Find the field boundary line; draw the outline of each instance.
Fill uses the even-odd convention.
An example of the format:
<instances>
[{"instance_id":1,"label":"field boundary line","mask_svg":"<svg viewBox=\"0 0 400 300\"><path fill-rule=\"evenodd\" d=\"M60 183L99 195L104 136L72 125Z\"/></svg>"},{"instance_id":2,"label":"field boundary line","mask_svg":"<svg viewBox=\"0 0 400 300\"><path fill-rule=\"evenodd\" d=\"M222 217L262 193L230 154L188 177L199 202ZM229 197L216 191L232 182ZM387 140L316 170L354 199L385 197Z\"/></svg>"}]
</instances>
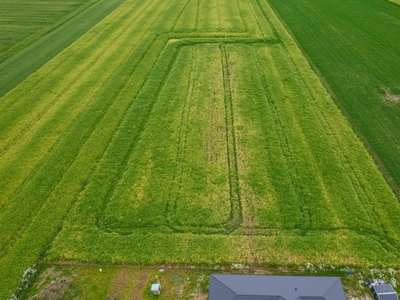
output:
<instances>
[{"instance_id":1,"label":"field boundary line","mask_svg":"<svg viewBox=\"0 0 400 300\"><path fill-rule=\"evenodd\" d=\"M108 190L105 197L102 201L101 207L101 215L96 215L97 223L97 227L105 229L100 220L104 218L102 217L105 207L107 204L107 200L111 199L121 179L128 169L128 163L131 157L133 151L136 147L141 138L141 136L146 127L155 104L158 100L159 95L165 84L165 80L168 76L177 57L179 52L175 49L173 56L170 61L165 72L162 77L155 93L152 101L149 106L147 110L146 117L143 121L139 126L137 133L122 160L125 163L121 163L124 167L113 180L114 184ZM134 99L137 99L139 95L147 81L149 76L148 76L144 82L137 95ZM159 60L157 60L149 74L151 74L155 66ZM125 116L121 123L121 127L126 118L127 116ZM127 112L131 110L132 106L130 106ZM159 55L158 59L161 57Z\"/></svg>"},{"instance_id":2,"label":"field boundary line","mask_svg":"<svg viewBox=\"0 0 400 300\"><path fill-rule=\"evenodd\" d=\"M215 0L217 13L218 25L217 32L222 31L223 31L223 29L221 25L221 19L220 4L220 0Z\"/></svg>"},{"instance_id":3,"label":"field boundary line","mask_svg":"<svg viewBox=\"0 0 400 300\"><path fill-rule=\"evenodd\" d=\"M298 178L299 174L297 168L294 167L295 165L293 161L293 154L289 146L288 139L284 131L283 126L278 113L275 103L272 99L271 94L268 87L268 82L266 76L262 67L259 55L257 49L253 49L253 58L255 62L260 79L267 99L266 103L272 113L274 121L277 126L275 126L277 135L280 141L280 148L281 148L287 169L291 175L289 179L291 186L293 190L294 197L299 205L298 207L301 213L303 222L301 222L300 228L303 234L310 230L311 226L311 218L308 210L303 209L308 206L301 198L296 184L294 183L293 178ZM290 160L290 163L287 161Z\"/></svg>"},{"instance_id":4,"label":"field boundary line","mask_svg":"<svg viewBox=\"0 0 400 300\"><path fill-rule=\"evenodd\" d=\"M195 23L195 31L197 32L199 27L200 9L200 4L201 0L197 0L196 16Z\"/></svg>"},{"instance_id":5,"label":"field boundary line","mask_svg":"<svg viewBox=\"0 0 400 300\"><path fill-rule=\"evenodd\" d=\"M183 7L180 11L177 17L173 23L173 24L170 29L169 32L175 32L175 29L176 25L183 13L186 9L190 2L194 0L187 0L186 4Z\"/></svg>"},{"instance_id":6,"label":"field boundary line","mask_svg":"<svg viewBox=\"0 0 400 300\"><path fill-rule=\"evenodd\" d=\"M330 124L327 120L323 112L320 108L319 102L315 98L313 90L308 83L304 78L302 73L298 67L294 59L291 55L285 44L283 42L283 48L286 54L290 59L290 63L295 69L304 87L307 89L309 97L313 105L310 105L314 113L322 127L324 128L326 133L332 136L333 140L337 147L341 151L333 151L340 162L343 168L350 171L352 176L346 171L346 176L350 181L358 201L361 203L363 203L359 195L360 189L364 196L363 199L368 200L367 194L360 181L352 166L341 145L337 136L333 130ZM367 211L364 205L362 205L362 210L363 208L365 214L372 224L377 225L371 218L370 215L372 212L377 218L378 216L371 210ZM377 231L373 234L379 234ZM380 223L379 224L383 231L383 229ZM344 165L343 160L345 163Z\"/></svg>"},{"instance_id":7,"label":"field boundary line","mask_svg":"<svg viewBox=\"0 0 400 300\"><path fill-rule=\"evenodd\" d=\"M248 25L244 17L243 16L243 12L240 5L240 1L239 3L238 0L235 0L235 4L240 16L244 31L248 33L249 31Z\"/></svg>"},{"instance_id":8,"label":"field boundary line","mask_svg":"<svg viewBox=\"0 0 400 300\"><path fill-rule=\"evenodd\" d=\"M274 36L277 40L281 42L281 38L277 30L273 24L262 6L260 1L265 1L269 6L269 2L268 4L267 0L255 0L259 7L259 8L265 19L268 23L269 24L272 31L273 32Z\"/></svg>"},{"instance_id":9,"label":"field boundary line","mask_svg":"<svg viewBox=\"0 0 400 300\"><path fill-rule=\"evenodd\" d=\"M176 219L177 202L181 192L182 184L183 167L182 165L185 159L187 140L188 128L188 124L190 116L191 108L191 104L193 96L194 78L194 73L196 72L197 64L196 66L197 58L197 48L198 47L194 46L191 55L191 66L188 81L188 87L182 111L181 118L179 134L178 143L178 147L176 156L177 158L177 163L176 167L174 171L172 182L174 187L177 183L177 188L176 193L172 195L171 199L173 202L172 215L170 219L167 214L167 219L170 223L170 226L172 229L174 224L179 224ZM173 186L170 190L175 192ZM168 213L168 206L165 211ZM166 204L169 205L169 202Z\"/></svg>"},{"instance_id":10,"label":"field boundary line","mask_svg":"<svg viewBox=\"0 0 400 300\"><path fill-rule=\"evenodd\" d=\"M248 5L249 7L251 12L252 12L253 17L257 24L258 25L259 33L261 36L265 37L265 34L263 33L261 25L256 15L253 7L250 1L249 0Z\"/></svg>"},{"instance_id":11,"label":"field boundary line","mask_svg":"<svg viewBox=\"0 0 400 300\"><path fill-rule=\"evenodd\" d=\"M230 219L226 225L227 226L226 231L231 232L239 227L243 220L241 199L240 192L239 178L237 162L236 137L235 133L233 112L231 82L230 83L229 57L225 45L221 44L220 43L219 48L221 52L221 64L223 77L225 110L226 136L226 143L229 175L230 197L231 210L230 213Z\"/></svg>"},{"instance_id":12,"label":"field boundary line","mask_svg":"<svg viewBox=\"0 0 400 300\"><path fill-rule=\"evenodd\" d=\"M400 189L399 185L396 181L396 176L394 176L394 169L388 167L388 164L393 164L393 156L389 157L380 154L381 152L376 149L379 148L373 140L378 138L375 136L371 136L365 126L362 126L363 122L361 118L354 117L355 113L354 110L349 109L350 105L348 101L343 100L333 89L332 85L328 81L308 54L300 44L287 24L273 6L269 5L275 14L298 47L306 58L311 67L318 76L322 84L328 92L334 101L335 105L339 108L343 116L345 116L354 132L367 150L369 154L373 159L375 164L384 177L386 181L391 188L398 200L400 201ZM322 21L327 22L327 26L329 27L343 37L343 35L333 26L316 10L309 5L306 7L309 7L319 15ZM350 49L355 49L358 47L354 47L354 41L350 41L346 38L342 38L351 46ZM383 128L379 118L378 120L376 116L372 117L376 122L377 126ZM384 132L387 139L392 140L392 146L397 144L393 143L392 136ZM365 114L370 115L369 109L365 110ZM378 140L378 142L383 142L382 140Z\"/></svg>"}]
</instances>

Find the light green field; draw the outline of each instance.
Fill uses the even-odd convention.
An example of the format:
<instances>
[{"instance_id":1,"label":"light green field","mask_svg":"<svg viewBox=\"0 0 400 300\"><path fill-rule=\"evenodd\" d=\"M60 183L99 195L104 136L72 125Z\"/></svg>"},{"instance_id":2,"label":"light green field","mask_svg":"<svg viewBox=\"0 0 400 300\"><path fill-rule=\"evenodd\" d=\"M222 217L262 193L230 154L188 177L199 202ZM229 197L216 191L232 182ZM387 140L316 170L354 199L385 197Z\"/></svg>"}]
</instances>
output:
<instances>
[{"instance_id":1,"label":"light green field","mask_svg":"<svg viewBox=\"0 0 400 300\"><path fill-rule=\"evenodd\" d=\"M291 38L266 2L253 0L185 1L149 1L127 0L101 22L3 97L0 101L0 230L0 297L10 295L25 269L39 260L113 264L220 264L243 263L284 265L301 264L309 261L336 264L366 265L378 261L393 265L399 265L400 230L400 207L390 188Z\"/></svg>"}]
</instances>

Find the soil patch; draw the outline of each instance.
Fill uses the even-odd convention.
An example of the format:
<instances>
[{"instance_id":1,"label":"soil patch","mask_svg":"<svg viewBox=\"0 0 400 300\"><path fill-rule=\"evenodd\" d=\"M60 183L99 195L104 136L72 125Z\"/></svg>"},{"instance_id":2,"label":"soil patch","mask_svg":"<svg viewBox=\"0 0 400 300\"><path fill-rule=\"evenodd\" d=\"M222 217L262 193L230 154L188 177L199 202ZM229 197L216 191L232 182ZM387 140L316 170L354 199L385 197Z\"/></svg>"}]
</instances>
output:
<instances>
[{"instance_id":1,"label":"soil patch","mask_svg":"<svg viewBox=\"0 0 400 300\"><path fill-rule=\"evenodd\" d=\"M65 270L57 270L55 266L47 269L40 275L38 280L33 289L38 291L38 293L28 298L29 300L36 299L72 299L76 298L77 291L73 286L74 278L74 274L71 272L65 272Z\"/></svg>"}]
</instances>

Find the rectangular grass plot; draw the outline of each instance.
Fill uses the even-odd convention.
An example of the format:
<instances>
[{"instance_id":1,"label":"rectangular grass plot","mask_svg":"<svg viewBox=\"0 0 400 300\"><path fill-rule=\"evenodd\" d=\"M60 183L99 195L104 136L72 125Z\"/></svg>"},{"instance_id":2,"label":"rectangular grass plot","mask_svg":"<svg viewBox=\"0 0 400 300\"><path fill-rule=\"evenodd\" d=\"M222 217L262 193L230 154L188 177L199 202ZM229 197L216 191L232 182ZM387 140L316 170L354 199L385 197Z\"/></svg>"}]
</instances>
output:
<instances>
[{"instance_id":1,"label":"rectangular grass plot","mask_svg":"<svg viewBox=\"0 0 400 300\"><path fill-rule=\"evenodd\" d=\"M206 45L197 46L192 48L194 60L192 64L191 81L185 109L182 118L178 160L179 160L178 170L174 186L175 191L174 198L176 205L176 222L180 225L214 225L226 222L229 216L230 204L229 169L227 147L229 131L227 130L226 111L224 96L224 84L221 60L221 52L218 45Z\"/></svg>"},{"instance_id":2,"label":"rectangular grass plot","mask_svg":"<svg viewBox=\"0 0 400 300\"><path fill-rule=\"evenodd\" d=\"M147 124L131 156L127 167L104 210L104 225L113 228L123 228L160 225L211 226L227 222L230 212L230 199L229 168L227 152L227 132L223 76L221 61L221 52L218 45L205 45L182 47L165 81L161 86L156 102Z\"/></svg>"}]
</instances>

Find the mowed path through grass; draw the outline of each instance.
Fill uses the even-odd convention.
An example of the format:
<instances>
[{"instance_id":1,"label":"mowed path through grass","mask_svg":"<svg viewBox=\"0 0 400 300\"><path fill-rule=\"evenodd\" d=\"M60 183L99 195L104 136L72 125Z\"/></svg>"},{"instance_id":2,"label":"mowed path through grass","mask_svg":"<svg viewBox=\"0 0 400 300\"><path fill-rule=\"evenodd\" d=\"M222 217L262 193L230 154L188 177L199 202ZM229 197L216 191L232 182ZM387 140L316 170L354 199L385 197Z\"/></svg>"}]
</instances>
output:
<instances>
[{"instance_id":1,"label":"mowed path through grass","mask_svg":"<svg viewBox=\"0 0 400 300\"><path fill-rule=\"evenodd\" d=\"M163 263L206 264L245 263L300 264L308 261L329 263L362 265L378 260L390 264L398 264L400 208L394 195L298 48L266 2L253 0L227 0L149 1L127 0L93 28L0 99L0 228L0 283L0 297L7 297L13 292L24 270L39 260L65 260L96 263L158 264Z\"/></svg>"}]
</instances>

